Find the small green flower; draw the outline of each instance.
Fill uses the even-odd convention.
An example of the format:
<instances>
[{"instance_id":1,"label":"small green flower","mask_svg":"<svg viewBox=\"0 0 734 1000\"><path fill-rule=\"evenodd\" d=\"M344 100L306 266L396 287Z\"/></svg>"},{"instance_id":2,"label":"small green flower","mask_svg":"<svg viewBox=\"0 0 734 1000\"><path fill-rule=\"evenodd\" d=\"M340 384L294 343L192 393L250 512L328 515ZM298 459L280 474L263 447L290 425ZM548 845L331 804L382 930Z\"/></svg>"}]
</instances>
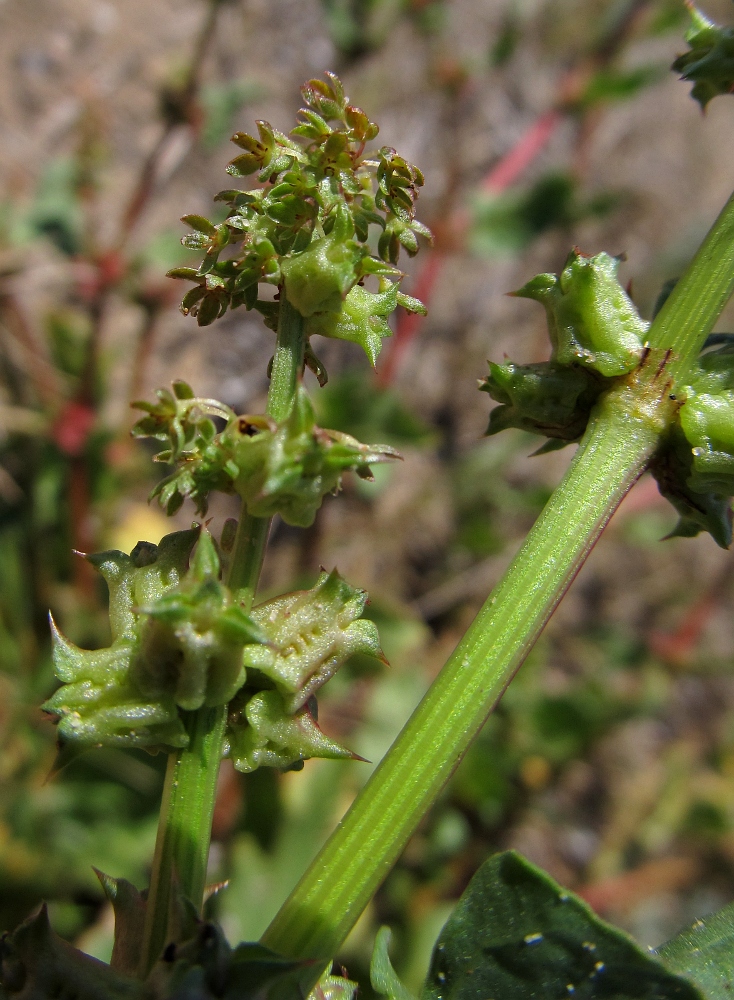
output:
<instances>
[{"instance_id":1,"label":"small green flower","mask_svg":"<svg viewBox=\"0 0 734 1000\"><path fill-rule=\"evenodd\" d=\"M552 348L551 360L561 365L580 364L608 377L624 375L632 371L640 361L649 324L642 320L616 277L620 259L603 252L588 258L574 249L569 256L560 274L539 274L513 295L534 299L545 305Z\"/></svg>"},{"instance_id":2,"label":"small green flower","mask_svg":"<svg viewBox=\"0 0 734 1000\"><path fill-rule=\"evenodd\" d=\"M213 401L190 398L179 400L174 414L170 409L170 393L158 407L147 406L147 415L132 430L138 436L152 436L169 443L169 447L157 456L158 461L178 461L177 471L157 485L153 493L169 513L176 512L187 496L193 499L200 514L206 511L209 492L213 490L240 494L252 516L270 517L277 513L289 524L306 527L311 524L324 496L339 489L343 472L353 470L363 478L371 478L370 465L400 458L398 452L386 445L363 445L345 433L318 428L308 394L300 386L290 416L279 425L269 417L236 415L219 403L219 414L229 413L226 427L218 434L206 414L213 406ZM185 446L179 446L183 426Z\"/></svg>"}]
</instances>

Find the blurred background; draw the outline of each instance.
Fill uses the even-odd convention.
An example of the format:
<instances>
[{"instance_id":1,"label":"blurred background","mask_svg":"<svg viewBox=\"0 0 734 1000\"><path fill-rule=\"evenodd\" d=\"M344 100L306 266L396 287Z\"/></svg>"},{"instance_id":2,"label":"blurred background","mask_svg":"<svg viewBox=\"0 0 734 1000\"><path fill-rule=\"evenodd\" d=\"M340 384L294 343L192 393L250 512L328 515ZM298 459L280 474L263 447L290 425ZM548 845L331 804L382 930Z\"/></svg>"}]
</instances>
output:
<instances>
[{"instance_id":1,"label":"blurred background","mask_svg":"<svg viewBox=\"0 0 734 1000\"><path fill-rule=\"evenodd\" d=\"M47 611L80 646L108 643L105 588L72 549L129 548L191 522L192 508L169 521L145 500L160 473L145 445L130 440L131 402L178 378L246 413L263 409L273 335L242 309L203 331L176 310L183 286L164 277L166 269L196 259L180 245L183 213L212 214L211 196L228 183L229 135L263 117L285 132L293 126L300 83L329 67L342 75L350 97L381 125L380 139L423 168L427 180L417 216L435 230L435 246L409 263L405 289L428 302L428 319L400 316L373 374L356 347L329 340L315 345L331 376L324 391L308 376L322 425L399 447L404 463L378 469L374 484L350 479L305 532L276 523L263 577L265 595L313 583L320 565L337 566L352 584L367 588L391 667L357 657L323 690L321 727L371 761L379 760L512 556L566 467L574 448L529 459L540 441L515 431L484 438L490 400L475 390L489 359L532 362L549 355L543 311L537 304L504 296L539 271L559 270L570 247L627 254L620 275L646 318L664 280L679 275L730 192L734 142L728 99L714 100L705 117L667 67L684 46L685 9L670 0L1 0L0 5L0 930L11 928L46 898L57 931L94 955L109 957L113 918L90 867L146 885L153 847L164 760L107 749L87 754L49 781L55 732L37 707L53 690ZM396 934L395 963L411 988L421 982L436 933L479 863L494 850L514 846L588 900L598 912L653 946L734 897L734 576L731 558L708 537L660 542L677 519L647 478L627 498L520 674L347 942L340 959L370 996L366 972L375 929L388 922ZM301 773L221 771L211 862L211 880L231 879L210 906L232 941L257 938L372 769L368 763L309 762ZM215 531L237 506L222 497L211 507ZM706 0L706 13L726 21L731 4Z\"/></svg>"}]
</instances>

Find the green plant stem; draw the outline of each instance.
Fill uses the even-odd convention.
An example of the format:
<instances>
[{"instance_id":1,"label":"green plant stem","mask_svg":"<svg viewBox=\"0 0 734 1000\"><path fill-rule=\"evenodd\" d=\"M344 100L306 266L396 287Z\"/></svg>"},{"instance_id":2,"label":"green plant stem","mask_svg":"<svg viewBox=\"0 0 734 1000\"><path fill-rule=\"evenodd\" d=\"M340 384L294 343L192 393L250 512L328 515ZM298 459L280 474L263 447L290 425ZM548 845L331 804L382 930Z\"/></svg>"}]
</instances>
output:
<instances>
[{"instance_id":1,"label":"green plant stem","mask_svg":"<svg viewBox=\"0 0 734 1000\"><path fill-rule=\"evenodd\" d=\"M226 705L214 708L205 708L187 714L186 726L190 741L187 748L169 755L166 772L146 915L143 950L141 955L140 976L144 978L160 955L167 941L174 889L194 903L200 910L203 899L211 833L211 825L226 717Z\"/></svg>"},{"instance_id":2,"label":"green plant stem","mask_svg":"<svg viewBox=\"0 0 734 1000\"><path fill-rule=\"evenodd\" d=\"M512 564L389 751L340 824L263 935L262 943L292 958L329 960L335 953L507 687L624 495L644 470L672 413L670 409L671 365L677 378L683 381L734 285L734 203L730 201L651 329L650 342L655 347L641 373L624 388L617 387L601 400L565 477L549 501Z\"/></svg>"},{"instance_id":3,"label":"green plant stem","mask_svg":"<svg viewBox=\"0 0 734 1000\"><path fill-rule=\"evenodd\" d=\"M675 350L669 366L670 374L678 381L685 378L734 289L734 193L723 209L700 248L685 275L676 285L657 317L649 333L650 346Z\"/></svg>"},{"instance_id":4,"label":"green plant stem","mask_svg":"<svg viewBox=\"0 0 734 1000\"><path fill-rule=\"evenodd\" d=\"M271 368L271 379L267 404L267 413L279 423L288 416L292 407L299 379L302 373L305 343L303 318L289 303L282 289L276 345ZM243 502L227 582L231 590L237 592L240 603L248 610L252 606L261 570L272 519L252 517Z\"/></svg>"},{"instance_id":5,"label":"green plant stem","mask_svg":"<svg viewBox=\"0 0 734 1000\"><path fill-rule=\"evenodd\" d=\"M327 959L333 955L376 890L513 677L616 507L644 468L656 444L659 431L653 423L632 419L621 407L608 405L594 422L565 477L541 515L516 558L393 745L335 832L262 938L264 944L291 957Z\"/></svg>"},{"instance_id":6,"label":"green plant stem","mask_svg":"<svg viewBox=\"0 0 734 1000\"><path fill-rule=\"evenodd\" d=\"M254 517L248 514L244 501L241 510L227 583L233 593L237 593L238 599L246 611L249 611L253 604L264 556L272 519Z\"/></svg>"},{"instance_id":7,"label":"green plant stem","mask_svg":"<svg viewBox=\"0 0 734 1000\"><path fill-rule=\"evenodd\" d=\"M163 794L146 918L140 973L145 978L167 942L174 886L200 911L202 907L217 781L226 721L226 705L212 709L204 708L188 714L187 725L190 741L186 748L169 755ZM305 341L302 318L281 293L281 310L267 406L269 415L280 422L289 415L302 371ZM270 519L251 517L243 504L231 560L227 583L248 611L254 601L270 527Z\"/></svg>"},{"instance_id":8,"label":"green plant stem","mask_svg":"<svg viewBox=\"0 0 734 1000\"><path fill-rule=\"evenodd\" d=\"M279 423L287 418L292 408L298 384L303 372L305 344L304 324L302 315L291 305L286 296L284 288L280 288L280 300L279 321L275 349L270 372L271 381L268 395L267 414Z\"/></svg>"}]
</instances>

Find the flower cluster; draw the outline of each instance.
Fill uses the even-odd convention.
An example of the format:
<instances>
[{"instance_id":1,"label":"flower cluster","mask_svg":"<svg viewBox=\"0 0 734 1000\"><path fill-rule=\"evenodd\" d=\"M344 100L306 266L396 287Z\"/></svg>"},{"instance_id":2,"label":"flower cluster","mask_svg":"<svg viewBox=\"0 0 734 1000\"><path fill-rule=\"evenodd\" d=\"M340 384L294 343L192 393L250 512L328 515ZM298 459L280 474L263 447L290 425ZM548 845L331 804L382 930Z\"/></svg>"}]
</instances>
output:
<instances>
[{"instance_id":1,"label":"flower cluster","mask_svg":"<svg viewBox=\"0 0 734 1000\"><path fill-rule=\"evenodd\" d=\"M299 386L291 413L281 424L266 416L236 415L231 409L212 400L196 398L189 386L181 382L173 385L173 394L161 389L158 404L136 403L147 415L132 428L135 435L164 441L168 446L156 456L156 461L176 463L176 471L159 483L153 492L170 515L178 510L187 496L193 500L199 513L206 512L209 493L214 490L241 495L251 515L265 518L278 513L288 524L305 527L311 524L325 494L338 491L344 471L353 470L361 477L371 479L370 465L400 458L399 454L388 445L364 445L345 433L317 427L313 407L304 388ZM225 428L218 434L210 414L226 420Z\"/></svg>"},{"instance_id":2,"label":"flower cluster","mask_svg":"<svg viewBox=\"0 0 734 1000\"><path fill-rule=\"evenodd\" d=\"M306 333L359 342L374 365L382 337L390 333L384 318L399 304L411 311L425 311L421 303L397 290L402 274L397 265L401 248L411 256L419 251L418 236L430 239L430 231L414 218L415 201L423 180L422 173L388 146L367 157L364 146L378 135L378 128L360 109L350 104L339 79L328 72L326 81L311 80L301 88L305 106L299 111L300 122L287 137L262 120L257 123L258 136L237 132L231 140L243 150L226 168L235 178L256 174L259 186L250 190L226 189L214 198L227 206L227 217L218 225L197 214L182 218L194 232L181 240L189 249L205 252L199 268L174 268L168 275L193 281L195 285L183 298L182 311L195 315L200 326L208 325L231 308L259 309L270 328L277 329L279 302L260 297L260 285L284 286L288 300L308 321ZM371 253L368 241L370 225L380 229L376 256ZM370 276L377 278L380 289L370 293L362 283Z\"/></svg>"},{"instance_id":3,"label":"flower cluster","mask_svg":"<svg viewBox=\"0 0 734 1000\"><path fill-rule=\"evenodd\" d=\"M167 535L158 546L140 542L130 555L113 551L89 558L109 584L112 643L108 648L91 651L78 648L54 629L54 667L63 684L43 707L58 719L59 743L66 753L96 745L135 746L154 751L185 747L189 739L181 714L205 706L230 705L223 754L232 757L237 768L248 772L263 764L289 768L310 757L348 757L352 754L325 736L316 723L315 693L353 653L383 657L375 624L362 618L367 594L350 587L337 573L323 574L313 589L285 595L245 611L220 579L220 560L214 540L208 532L197 528Z\"/></svg>"}]
</instances>

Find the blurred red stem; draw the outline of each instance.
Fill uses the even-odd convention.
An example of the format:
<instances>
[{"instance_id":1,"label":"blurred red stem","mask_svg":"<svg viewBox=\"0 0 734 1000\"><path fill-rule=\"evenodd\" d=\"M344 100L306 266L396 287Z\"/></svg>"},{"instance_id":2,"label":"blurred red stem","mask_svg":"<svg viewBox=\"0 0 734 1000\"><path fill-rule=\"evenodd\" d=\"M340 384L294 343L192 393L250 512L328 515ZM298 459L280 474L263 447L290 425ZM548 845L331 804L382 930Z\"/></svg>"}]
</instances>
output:
<instances>
[{"instance_id":1,"label":"blurred red stem","mask_svg":"<svg viewBox=\"0 0 734 1000\"><path fill-rule=\"evenodd\" d=\"M534 161L545 147L563 117L563 113L557 109L551 109L539 117L518 141L492 169L480 185L479 189L497 196L511 186ZM405 352L419 330L423 317L401 310L397 323L396 332L385 353L385 362L377 375L378 386L386 387L394 380ZM412 294L428 305L448 255L439 247L428 254L413 286ZM463 216L457 219L458 236L463 236L469 223Z\"/></svg>"}]
</instances>

